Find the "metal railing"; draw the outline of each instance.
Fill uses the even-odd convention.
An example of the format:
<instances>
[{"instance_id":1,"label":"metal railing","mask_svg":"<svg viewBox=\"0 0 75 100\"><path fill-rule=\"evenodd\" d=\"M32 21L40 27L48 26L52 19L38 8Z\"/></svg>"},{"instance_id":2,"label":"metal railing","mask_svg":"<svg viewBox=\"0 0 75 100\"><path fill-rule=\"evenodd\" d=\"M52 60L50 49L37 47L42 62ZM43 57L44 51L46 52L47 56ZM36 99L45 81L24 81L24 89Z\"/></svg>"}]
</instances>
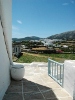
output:
<instances>
[{"instance_id":1,"label":"metal railing","mask_svg":"<svg viewBox=\"0 0 75 100\"><path fill-rule=\"evenodd\" d=\"M50 59L48 59L48 75L51 77L58 83L63 87L64 75L64 64L62 63L60 63Z\"/></svg>"}]
</instances>

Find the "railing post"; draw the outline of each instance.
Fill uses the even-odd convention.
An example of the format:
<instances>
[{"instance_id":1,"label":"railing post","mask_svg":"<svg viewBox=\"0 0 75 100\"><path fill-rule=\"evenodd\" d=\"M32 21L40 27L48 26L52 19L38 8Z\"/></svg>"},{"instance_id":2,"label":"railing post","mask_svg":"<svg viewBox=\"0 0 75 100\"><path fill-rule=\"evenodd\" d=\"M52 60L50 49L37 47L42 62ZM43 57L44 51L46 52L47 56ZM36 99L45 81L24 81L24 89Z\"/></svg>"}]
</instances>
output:
<instances>
[{"instance_id":1,"label":"railing post","mask_svg":"<svg viewBox=\"0 0 75 100\"><path fill-rule=\"evenodd\" d=\"M51 65L52 63L51 70L52 68L52 73L51 73L53 77L53 66L54 68L53 63L52 61Z\"/></svg>"},{"instance_id":2,"label":"railing post","mask_svg":"<svg viewBox=\"0 0 75 100\"><path fill-rule=\"evenodd\" d=\"M54 77L56 77L56 64L55 62L55 66L54 70L55 68L54 73Z\"/></svg>"},{"instance_id":3,"label":"railing post","mask_svg":"<svg viewBox=\"0 0 75 100\"><path fill-rule=\"evenodd\" d=\"M57 65L57 81L58 79L58 63Z\"/></svg>"},{"instance_id":4,"label":"railing post","mask_svg":"<svg viewBox=\"0 0 75 100\"><path fill-rule=\"evenodd\" d=\"M49 75L51 71L50 70L50 60L48 58L48 75Z\"/></svg>"},{"instance_id":5,"label":"railing post","mask_svg":"<svg viewBox=\"0 0 75 100\"><path fill-rule=\"evenodd\" d=\"M63 66L63 70L62 79L62 88L64 85L64 64L61 66Z\"/></svg>"},{"instance_id":6,"label":"railing post","mask_svg":"<svg viewBox=\"0 0 75 100\"><path fill-rule=\"evenodd\" d=\"M60 65L60 84L61 82L62 74L61 76L62 72L61 70L62 68L61 69L62 65Z\"/></svg>"}]
</instances>

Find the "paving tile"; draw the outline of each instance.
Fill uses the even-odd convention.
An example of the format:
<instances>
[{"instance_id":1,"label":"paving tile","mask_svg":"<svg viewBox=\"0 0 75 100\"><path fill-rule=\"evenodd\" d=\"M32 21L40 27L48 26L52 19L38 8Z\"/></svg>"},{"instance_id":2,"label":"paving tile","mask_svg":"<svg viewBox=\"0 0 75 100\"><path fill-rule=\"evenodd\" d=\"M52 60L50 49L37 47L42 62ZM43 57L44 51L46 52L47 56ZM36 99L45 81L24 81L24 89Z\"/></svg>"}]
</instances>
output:
<instances>
[{"instance_id":1,"label":"paving tile","mask_svg":"<svg viewBox=\"0 0 75 100\"><path fill-rule=\"evenodd\" d=\"M11 80L11 84L9 85L13 85L22 86L22 80L20 81Z\"/></svg>"},{"instance_id":2,"label":"paving tile","mask_svg":"<svg viewBox=\"0 0 75 100\"><path fill-rule=\"evenodd\" d=\"M23 78L24 81L24 79L28 80L33 81L33 75L32 77L30 76L26 76L26 74Z\"/></svg>"},{"instance_id":3,"label":"paving tile","mask_svg":"<svg viewBox=\"0 0 75 100\"><path fill-rule=\"evenodd\" d=\"M51 89L45 86L39 85L40 84L37 85L41 92L42 91L50 90Z\"/></svg>"},{"instance_id":4,"label":"paving tile","mask_svg":"<svg viewBox=\"0 0 75 100\"><path fill-rule=\"evenodd\" d=\"M39 80L36 76L36 78L33 78L33 82L39 84L44 85L44 83L39 77Z\"/></svg>"},{"instance_id":5,"label":"paving tile","mask_svg":"<svg viewBox=\"0 0 75 100\"><path fill-rule=\"evenodd\" d=\"M26 81L26 83L24 80L23 85L26 86L35 86L36 84L35 83L30 81Z\"/></svg>"},{"instance_id":6,"label":"paving tile","mask_svg":"<svg viewBox=\"0 0 75 100\"><path fill-rule=\"evenodd\" d=\"M7 90L6 93L15 93L22 92L22 86L17 86L16 84L14 85L10 85Z\"/></svg>"},{"instance_id":7,"label":"paving tile","mask_svg":"<svg viewBox=\"0 0 75 100\"><path fill-rule=\"evenodd\" d=\"M48 99L44 99L47 100L60 100L57 98L50 98Z\"/></svg>"},{"instance_id":8,"label":"paving tile","mask_svg":"<svg viewBox=\"0 0 75 100\"><path fill-rule=\"evenodd\" d=\"M48 77L42 77L42 80L47 83L53 82L55 81L51 78L47 76Z\"/></svg>"},{"instance_id":9,"label":"paving tile","mask_svg":"<svg viewBox=\"0 0 75 100\"><path fill-rule=\"evenodd\" d=\"M3 100L23 100L22 95L23 94L15 93L8 93L10 94L5 94Z\"/></svg>"},{"instance_id":10,"label":"paving tile","mask_svg":"<svg viewBox=\"0 0 75 100\"><path fill-rule=\"evenodd\" d=\"M56 97L56 96L52 90L47 90L49 91L43 91L42 94L44 95L45 99L54 99L58 100Z\"/></svg>"},{"instance_id":11,"label":"paving tile","mask_svg":"<svg viewBox=\"0 0 75 100\"><path fill-rule=\"evenodd\" d=\"M55 81L51 83L45 83L47 87L55 89L56 88L61 88L61 86L57 83Z\"/></svg>"},{"instance_id":12,"label":"paving tile","mask_svg":"<svg viewBox=\"0 0 75 100\"><path fill-rule=\"evenodd\" d=\"M32 93L33 94L26 93L28 94L24 94L24 96L25 100L44 100L44 99L41 93L34 94Z\"/></svg>"},{"instance_id":13,"label":"paving tile","mask_svg":"<svg viewBox=\"0 0 75 100\"><path fill-rule=\"evenodd\" d=\"M44 99L32 99L33 100L46 100ZM32 100L30 99L28 99L28 100Z\"/></svg>"},{"instance_id":14,"label":"paving tile","mask_svg":"<svg viewBox=\"0 0 75 100\"><path fill-rule=\"evenodd\" d=\"M65 98L60 98L60 100L73 100L72 97L63 97Z\"/></svg>"},{"instance_id":15,"label":"paving tile","mask_svg":"<svg viewBox=\"0 0 75 100\"><path fill-rule=\"evenodd\" d=\"M66 97L70 96L67 92L62 89L54 89L53 91L57 96L58 97Z\"/></svg>"},{"instance_id":16,"label":"paving tile","mask_svg":"<svg viewBox=\"0 0 75 100\"><path fill-rule=\"evenodd\" d=\"M23 92L26 93L31 93L40 92L38 88L36 87L38 86L25 86L24 84L23 88Z\"/></svg>"}]
</instances>

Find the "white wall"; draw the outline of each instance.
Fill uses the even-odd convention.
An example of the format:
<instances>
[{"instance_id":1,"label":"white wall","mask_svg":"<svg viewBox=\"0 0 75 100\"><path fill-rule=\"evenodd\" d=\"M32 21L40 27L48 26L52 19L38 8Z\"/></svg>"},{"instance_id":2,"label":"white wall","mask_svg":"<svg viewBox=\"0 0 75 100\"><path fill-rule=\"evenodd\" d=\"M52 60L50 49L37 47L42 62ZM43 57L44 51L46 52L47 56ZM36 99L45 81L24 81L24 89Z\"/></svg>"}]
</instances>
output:
<instances>
[{"instance_id":1,"label":"white wall","mask_svg":"<svg viewBox=\"0 0 75 100\"><path fill-rule=\"evenodd\" d=\"M4 38L2 33L1 24L0 26L0 98L2 98L7 88L10 83L10 74L9 70L10 64L8 56L5 45L4 40Z\"/></svg>"},{"instance_id":2,"label":"white wall","mask_svg":"<svg viewBox=\"0 0 75 100\"><path fill-rule=\"evenodd\" d=\"M75 81L75 60L66 60L64 63L64 87L71 96L73 97L73 93L75 90L74 91L75 83L74 85ZM75 100L75 98L73 99ZM75 93L74 92L74 94L75 94Z\"/></svg>"},{"instance_id":3,"label":"white wall","mask_svg":"<svg viewBox=\"0 0 75 100\"><path fill-rule=\"evenodd\" d=\"M11 42L11 30L12 32L11 27L11 13L10 12L11 8L10 3L11 5L11 0L0 0L0 15L2 19L3 27L2 29L1 23L1 19L0 22L0 100L2 100L3 97L10 83L10 60L9 60L6 48L5 42L4 41L3 32L4 30L6 37L7 35L6 40L8 40L8 44L7 42L8 46L9 50L8 50L10 54L10 58L12 59L12 53L11 49L12 51L11 45L12 47ZM6 9L6 13L5 11Z\"/></svg>"},{"instance_id":4,"label":"white wall","mask_svg":"<svg viewBox=\"0 0 75 100\"><path fill-rule=\"evenodd\" d=\"M11 35L12 31L12 0L0 0L1 2L0 6L1 10L1 18L3 26L4 34L5 34L5 38L8 50L10 57L9 55L10 59L11 65L12 63L12 51L11 53L12 49L12 44L11 46L12 42L12 33Z\"/></svg>"}]
</instances>

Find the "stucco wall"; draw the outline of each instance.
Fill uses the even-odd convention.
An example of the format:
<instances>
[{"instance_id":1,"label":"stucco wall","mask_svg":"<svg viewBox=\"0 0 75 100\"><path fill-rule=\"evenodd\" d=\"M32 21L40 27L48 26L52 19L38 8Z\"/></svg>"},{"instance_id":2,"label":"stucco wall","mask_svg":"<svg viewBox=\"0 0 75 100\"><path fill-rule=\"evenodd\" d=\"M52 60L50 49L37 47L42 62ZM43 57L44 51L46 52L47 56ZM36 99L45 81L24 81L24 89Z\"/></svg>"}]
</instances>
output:
<instances>
[{"instance_id":1,"label":"stucco wall","mask_svg":"<svg viewBox=\"0 0 75 100\"><path fill-rule=\"evenodd\" d=\"M74 85L75 81L75 60L66 60L64 63L64 88L68 91L66 92L70 93L70 94L73 98L73 94L75 94L74 92L75 92L75 89L74 91L75 84ZM75 100L75 99L74 98L74 100Z\"/></svg>"},{"instance_id":2,"label":"stucco wall","mask_svg":"<svg viewBox=\"0 0 75 100\"><path fill-rule=\"evenodd\" d=\"M8 50L10 57L10 61L12 65L12 51L11 53L12 49L12 44L11 46L12 42L12 0L0 0L1 2L0 6L1 10L1 20L3 25L3 29L5 36L5 38Z\"/></svg>"},{"instance_id":3,"label":"stucco wall","mask_svg":"<svg viewBox=\"0 0 75 100\"><path fill-rule=\"evenodd\" d=\"M7 88L10 83L10 74L9 70L10 64L8 56L5 45L4 41L4 37L3 37L1 25L0 26L0 100L1 100L1 99L3 96Z\"/></svg>"},{"instance_id":4,"label":"stucco wall","mask_svg":"<svg viewBox=\"0 0 75 100\"><path fill-rule=\"evenodd\" d=\"M0 100L2 100L3 97L10 83L10 62L6 48L6 46L4 41L3 30L6 36L7 43L8 47L9 51L8 49L10 56L11 60L12 58L12 50L11 46L12 48L11 41L12 41L11 38L11 30L12 32L11 27L11 12L10 14L11 6L11 0L0 0L0 17L1 15L0 22ZM1 20L2 22L3 28L1 25Z\"/></svg>"}]
</instances>

